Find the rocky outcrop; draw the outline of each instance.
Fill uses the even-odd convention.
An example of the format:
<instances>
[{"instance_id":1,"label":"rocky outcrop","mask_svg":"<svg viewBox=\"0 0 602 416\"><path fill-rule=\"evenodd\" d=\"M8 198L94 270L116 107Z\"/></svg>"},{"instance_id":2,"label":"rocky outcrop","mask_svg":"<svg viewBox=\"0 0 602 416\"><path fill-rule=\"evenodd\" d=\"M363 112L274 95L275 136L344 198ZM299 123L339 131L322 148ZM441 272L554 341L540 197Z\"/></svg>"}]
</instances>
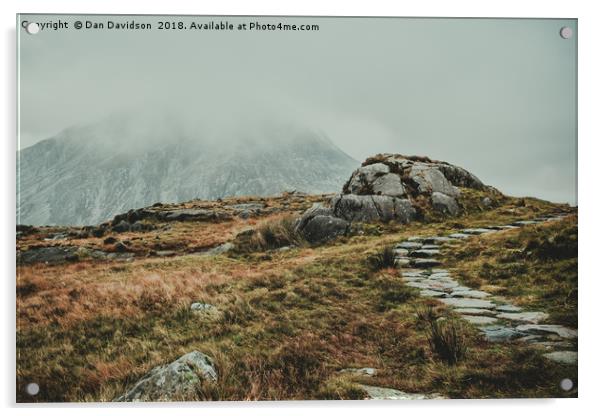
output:
<instances>
[{"instance_id":1,"label":"rocky outcrop","mask_svg":"<svg viewBox=\"0 0 602 416\"><path fill-rule=\"evenodd\" d=\"M141 379L127 392L115 400L124 402L139 401L171 401L189 399L193 396L197 388L204 382L213 383L217 381L217 373L212 358L198 351L193 351L184 355L172 363L154 368Z\"/></svg>"},{"instance_id":2,"label":"rocky outcrop","mask_svg":"<svg viewBox=\"0 0 602 416\"><path fill-rule=\"evenodd\" d=\"M462 168L444 162L434 161L425 157L409 157L391 154L379 154L366 160L361 167L355 170L342 189L342 193L333 197L329 206L315 206L306 211L298 222L297 231L312 243L322 242L348 232L350 222L387 222L408 223L421 216L425 208L431 207L433 211L442 215L457 216L462 212L457 200L461 193L461 188L470 188L482 190L488 189L476 176ZM430 264L432 260L420 260Z\"/></svg>"}]
</instances>

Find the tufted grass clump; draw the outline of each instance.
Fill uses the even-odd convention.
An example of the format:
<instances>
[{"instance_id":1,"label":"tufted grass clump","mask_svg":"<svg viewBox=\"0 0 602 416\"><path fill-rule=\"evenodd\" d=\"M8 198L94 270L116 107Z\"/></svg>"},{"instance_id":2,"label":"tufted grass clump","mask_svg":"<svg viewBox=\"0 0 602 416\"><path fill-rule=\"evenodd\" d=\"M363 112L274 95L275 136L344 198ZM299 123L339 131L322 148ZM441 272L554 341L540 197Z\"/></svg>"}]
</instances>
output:
<instances>
[{"instance_id":1,"label":"tufted grass clump","mask_svg":"<svg viewBox=\"0 0 602 416\"><path fill-rule=\"evenodd\" d=\"M467 347L461 324L453 320L431 320L429 331L429 344L432 351L441 359L450 365L455 365L460 361L464 359L466 355Z\"/></svg>"},{"instance_id":2,"label":"tufted grass clump","mask_svg":"<svg viewBox=\"0 0 602 416\"><path fill-rule=\"evenodd\" d=\"M292 215L288 215L281 217L266 221L258 225L251 233L238 237L236 243L238 251L243 252L255 252L272 250L287 246L303 246L305 241L301 234L296 231L296 217Z\"/></svg>"},{"instance_id":3,"label":"tufted grass clump","mask_svg":"<svg viewBox=\"0 0 602 416\"><path fill-rule=\"evenodd\" d=\"M389 268L395 267L395 252L393 246L385 246L377 253L368 258L371 266L374 271L377 271Z\"/></svg>"}]
</instances>

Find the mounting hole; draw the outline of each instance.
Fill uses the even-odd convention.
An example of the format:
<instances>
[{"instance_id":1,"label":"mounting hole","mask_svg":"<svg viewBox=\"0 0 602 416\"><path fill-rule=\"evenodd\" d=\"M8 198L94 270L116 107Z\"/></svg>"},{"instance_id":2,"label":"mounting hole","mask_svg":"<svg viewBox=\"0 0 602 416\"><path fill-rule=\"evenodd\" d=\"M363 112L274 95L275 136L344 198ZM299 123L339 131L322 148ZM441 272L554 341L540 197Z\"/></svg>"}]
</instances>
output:
<instances>
[{"instance_id":1,"label":"mounting hole","mask_svg":"<svg viewBox=\"0 0 602 416\"><path fill-rule=\"evenodd\" d=\"M26 391L30 396L34 396L38 394L40 390L39 385L36 383L28 383L26 387Z\"/></svg>"},{"instance_id":2,"label":"mounting hole","mask_svg":"<svg viewBox=\"0 0 602 416\"><path fill-rule=\"evenodd\" d=\"M570 39L573 35L573 31L571 27L569 27L565 26L560 29L560 36L564 39Z\"/></svg>"},{"instance_id":3,"label":"mounting hole","mask_svg":"<svg viewBox=\"0 0 602 416\"><path fill-rule=\"evenodd\" d=\"M40 31L40 27L37 23L33 22L31 22L26 25L26 31L30 34L36 34Z\"/></svg>"},{"instance_id":4,"label":"mounting hole","mask_svg":"<svg viewBox=\"0 0 602 416\"><path fill-rule=\"evenodd\" d=\"M560 381L560 388L565 391L570 391L573 387L573 383L571 379L566 378Z\"/></svg>"}]
</instances>

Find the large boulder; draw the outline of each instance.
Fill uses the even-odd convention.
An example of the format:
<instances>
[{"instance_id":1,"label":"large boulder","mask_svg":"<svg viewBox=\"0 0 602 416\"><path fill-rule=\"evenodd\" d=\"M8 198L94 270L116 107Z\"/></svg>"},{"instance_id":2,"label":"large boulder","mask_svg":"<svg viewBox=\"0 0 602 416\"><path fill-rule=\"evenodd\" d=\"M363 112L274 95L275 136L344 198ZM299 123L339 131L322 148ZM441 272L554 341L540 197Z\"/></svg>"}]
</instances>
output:
<instances>
[{"instance_id":1,"label":"large boulder","mask_svg":"<svg viewBox=\"0 0 602 416\"><path fill-rule=\"evenodd\" d=\"M396 221L403 223L407 223L414 219L416 215L416 211L409 200L389 196L379 195L358 195L348 194L346 195L338 195L333 198L331 203L333 207L334 215L345 220L353 222L374 222L379 221L383 222Z\"/></svg>"},{"instance_id":2,"label":"large boulder","mask_svg":"<svg viewBox=\"0 0 602 416\"><path fill-rule=\"evenodd\" d=\"M303 237L310 243L321 243L342 235L346 235L349 231L350 223L342 219L331 216L318 215L312 218L303 229L302 232Z\"/></svg>"},{"instance_id":3,"label":"large boulder","mask_svg":"<svg viewBox=\"0 0 602 416\"><path fill-rule=\"evenodd\" d=\"M343 188L342 193L333 197L329 206L315 205L305 212L298 221L296 230L311 242L322 242L348 232L350 224L354 222L386 222L395 221L401 223L407 223L422 215L429 207L443 215L458 216L461 210L457 200L461 193L460 188L471 188L480 190L493 189L484 185L478 178L463 168L424 157L389 154L379 154L366 160L361 167L355 170Z\"/></svg>"},{"instance_id":4,"label":"large boulder","mask_svg":"<svg viewBox=\"0 0 602 416\"><path fill-rule=\"evenodd\" d=\"M172 363L154 368L141 379L128 391L123 395L119 397L114 401L132 402L143 401L173 401L190 399L194 394L196 390L203 382L212 383L217 382L217 374L212 359L208 356L198 351L193 351L184 355Z\"/></svg>"},{"instance_id":5,"label":"large boulder","mask_svg":"<svg viewBox=\"0 0 602 416\"><path fill-rule=\"evenodd\" d=\"M304 213L298 221L295 230L306 239L309 243L321 243L348 233L350 225L348 221L335 217L332 208L326 207L322 204L316 203Z\"/></svg>"}]
</instances>

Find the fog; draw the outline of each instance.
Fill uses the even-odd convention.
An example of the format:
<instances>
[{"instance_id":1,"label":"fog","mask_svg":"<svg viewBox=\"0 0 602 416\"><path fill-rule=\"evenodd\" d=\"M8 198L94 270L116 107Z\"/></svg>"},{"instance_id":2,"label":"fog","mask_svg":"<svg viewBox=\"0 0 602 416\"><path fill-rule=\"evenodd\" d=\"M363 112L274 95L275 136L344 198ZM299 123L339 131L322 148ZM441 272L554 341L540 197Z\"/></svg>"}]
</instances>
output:
<instances>
[{"instance_id":1,"label":"fog","mask_svg":"<svg viewBox=\"0 0 602 416\"><path fill-rule=\"evenodd\" d=\"M28 147L69 127L91 123L119 114L145 114L149 122L148 132L137 135L143 145L152 139L170 140L165 134L151 134L157 124L166 119L167 132L181 129L219 145L221 137L241 135L251 124L302 125L323 132L339 147L358 161L379 152L421 155L458 164L508 194L536 196L548 200L576 204L576 62L577 22L573 20L493 19L303 18L265 18L170 17L167 21L202 22L226 20L234 24L252 21L319 24L320 31L279 32L275 31L44 30L34 36L19 30L19 84L20 148ZM108 17L23 15L22 20L45 22L86 20L106 22ZM128 16L109 20L147 22L156 25L165 18ZM560 38L559 29L569 25L575 33L572 39Z\"/></svg>"}]
</instances>

